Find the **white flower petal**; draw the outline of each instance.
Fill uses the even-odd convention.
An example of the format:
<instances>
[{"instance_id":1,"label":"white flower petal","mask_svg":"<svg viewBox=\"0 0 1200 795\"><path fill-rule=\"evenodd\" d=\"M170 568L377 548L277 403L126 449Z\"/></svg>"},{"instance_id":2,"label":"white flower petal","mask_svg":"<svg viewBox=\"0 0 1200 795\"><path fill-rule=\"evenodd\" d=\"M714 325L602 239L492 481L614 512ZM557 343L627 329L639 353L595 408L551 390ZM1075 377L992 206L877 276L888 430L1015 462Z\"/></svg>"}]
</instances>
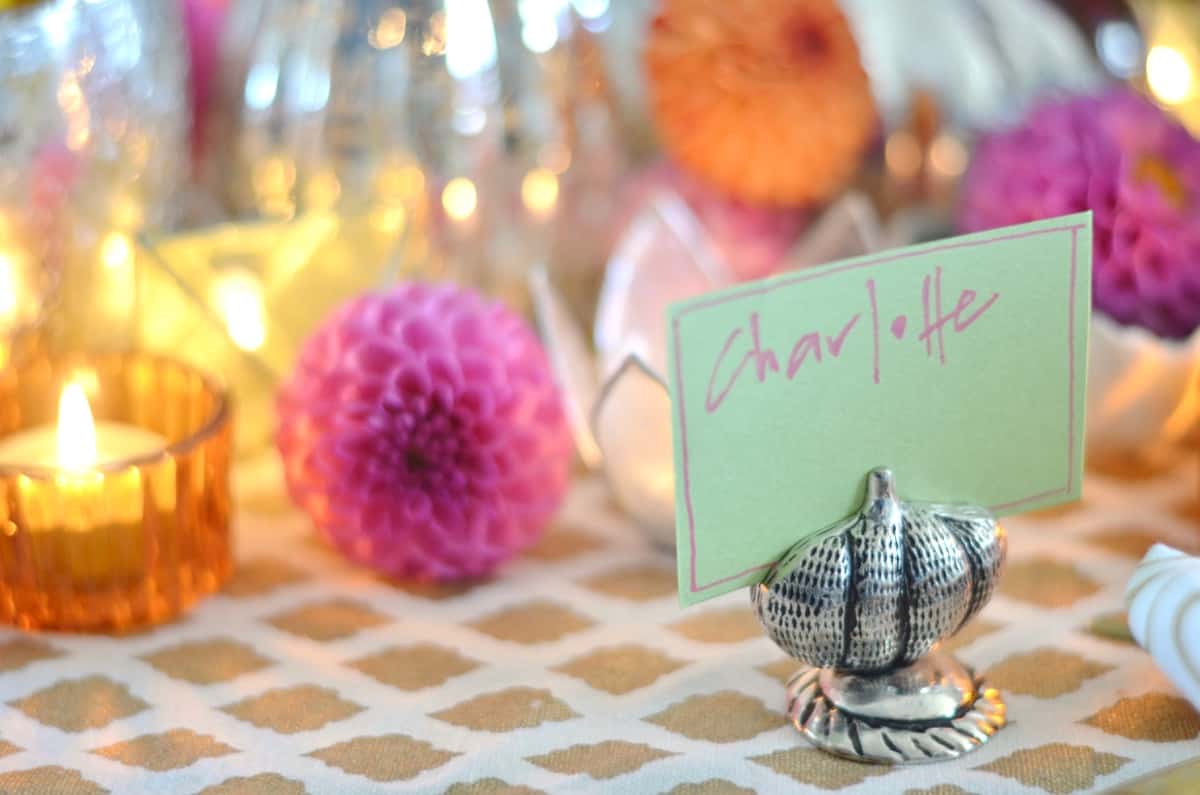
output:
<instances>
[{"instance_id":1,"label":"white flower petal","mask_svg":"<svg viewBox=\"0 0 1200 795\"><path fill-rule=\"evenodd\" d=\"M593 427L596 439L603 454L605 473L618 502L644 529L654 542L664 547L673 547L675 540L675 510L673 450L670 402L666 383L643 362L632 356L627 358L604 387L594 415Z\"/></svg>"},{"instance_id":2,"label":"white flower petal","mask_svg":"<svg viewBox=\"0 0 1200 795\"><path fill-rule=\"evenodd\" d=\"M595 328L595 342L603 377L608 378L618 369L629 355L635 355L660 372L666 369L666 308L670 303L732 284L729 267L720 262L699 221L681 198L666 191L659 193L637 213L621 237L608 264L598 303Z\"/></svg>"},{"instance_id":3,"label":"white flower petal","mask_svg":"<svg viewBox=\"0 0 1200 795\"><path fill-rule=\"evenodd\" d=\"M590 428L590 414L599 394L595 361L582 331L572 317L561 296L551 283L544 268L539 267L532 272L530 278L530 289L535 314L551 367L562 389L567 417L580 459L590 468L599 467L601 455Z\"/></svg>"},{"instance_id":4,"label":"white flower petal","mask_svg":"<svg viewBox=\"0 0 1200 795\"><path fill-rule=\"evenodd\" d=\"M1142 464L1165 464L1194 428L1197 411L1197 363L1200 359L1200 332L1183 341L1163 340L1137 327L1120 326L1101 314L1094 314L1090 344L1086 422L1088 454L1100 458L1137 458Z\"/></svg>"},{"instance_id":5,"label":"white flower petal","mask_svg":"<svg viewBox=\"0 0 1200 795\"><path fill-rule=\"evenodd\" d=\"M809 229L786 258L783 270L790 270L833 262L870 253L880 248L883 237L878 216L869 199L857 192L849 192L832 204Z\"/></svg>"}]
</instances>

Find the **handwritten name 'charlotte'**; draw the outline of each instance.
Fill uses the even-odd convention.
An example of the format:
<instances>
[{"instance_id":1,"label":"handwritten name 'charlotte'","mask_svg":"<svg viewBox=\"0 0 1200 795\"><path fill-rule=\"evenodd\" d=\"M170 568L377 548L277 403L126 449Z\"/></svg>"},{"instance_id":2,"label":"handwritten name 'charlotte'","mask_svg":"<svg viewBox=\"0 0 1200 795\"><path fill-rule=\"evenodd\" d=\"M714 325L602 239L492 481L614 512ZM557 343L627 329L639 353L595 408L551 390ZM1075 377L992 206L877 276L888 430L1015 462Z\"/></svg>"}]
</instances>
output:
<instances>
[{"instance_id":1,"label":"handwritten name 'charlotte'","mask_svg":"<svg viewBox=\"0 0 1200 795\"><path fill-rule=\"evenodd\" d=\"M832 334L814 330L804 334L795 341L785 360L781 360L775 349L762 344L760 313L751 311L746 322L731 331L714 361L708 383L705 404L708 414L717 412L740 382L763 383L770 377L796 378L803 368L819 366L826 358L838 360L848 339L855 334L871 333L872 342L872 382L877 385L881 383L880 363L882 346L881 323L875 279L865 281L867 317L861 312L850 317L838 328L826 330ZM936 267L933 275L926 275L922 282L922 322L917 334L909 339L918 344L924 344L928 357L946 365L946 333L963 334L991 309L1000 298L999 292L981 300L975 290L963 289L953 306L947 310L943 305L942 268ZM899 314L890 321L889 330L897 342L903 342L909 333L908 315Z\"/></svg>"}]
</instances>

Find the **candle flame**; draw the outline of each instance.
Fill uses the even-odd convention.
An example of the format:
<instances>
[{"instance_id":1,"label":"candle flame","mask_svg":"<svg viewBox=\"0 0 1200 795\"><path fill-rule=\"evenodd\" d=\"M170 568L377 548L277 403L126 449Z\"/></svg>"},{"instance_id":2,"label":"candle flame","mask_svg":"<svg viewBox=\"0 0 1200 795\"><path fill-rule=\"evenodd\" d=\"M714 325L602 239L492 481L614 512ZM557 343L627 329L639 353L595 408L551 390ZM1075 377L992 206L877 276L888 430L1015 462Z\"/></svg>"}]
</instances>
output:
<instances>
[{"instance_id":1,"label":"candle flame","mask_svg":"<svg viewBox=\"0 0 1200 795\"><path fill-rule=\"evenodd\" d=\"M56 436L58 460L61 467L72 470L82 470L94 465L97 458L97 449L95 428L92 414L85 392L80 384L72 382L65 385L60 396L57 432Z\"/></svg>"}]
</instances>

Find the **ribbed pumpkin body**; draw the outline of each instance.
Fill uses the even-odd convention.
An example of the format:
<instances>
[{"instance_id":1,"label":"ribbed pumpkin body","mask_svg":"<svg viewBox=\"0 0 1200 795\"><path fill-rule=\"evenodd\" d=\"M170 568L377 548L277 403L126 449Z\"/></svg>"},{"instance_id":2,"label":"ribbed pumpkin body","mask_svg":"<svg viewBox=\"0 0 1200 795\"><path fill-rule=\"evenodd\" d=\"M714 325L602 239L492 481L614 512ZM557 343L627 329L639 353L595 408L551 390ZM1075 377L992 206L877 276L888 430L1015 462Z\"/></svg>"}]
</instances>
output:
<instances>
[{"instance_id":1,"label":"ribbed pumpkin body","mask_svg":"<svg viewBox=\"0 0 1200 795\"><path fill-rule=\"evenodd\" d=\"M988 601L1005 552L1004 534L988 511L979 508L902 502L896 499L890 473L878 470L869 479L867 500L861 512L792 547L751 595L755 610L769 637L787 653L813 666L865 673L880 672L911 664L954 633Z\"/></svg>"}]
</instances>

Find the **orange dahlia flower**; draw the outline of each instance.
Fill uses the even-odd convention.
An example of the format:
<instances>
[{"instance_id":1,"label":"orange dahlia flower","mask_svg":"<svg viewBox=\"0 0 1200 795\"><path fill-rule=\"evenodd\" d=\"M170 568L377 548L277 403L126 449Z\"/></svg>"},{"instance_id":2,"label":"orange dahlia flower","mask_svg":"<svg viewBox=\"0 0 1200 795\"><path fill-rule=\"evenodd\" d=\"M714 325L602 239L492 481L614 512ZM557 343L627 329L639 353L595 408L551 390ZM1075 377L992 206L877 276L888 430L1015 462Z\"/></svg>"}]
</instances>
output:
<instances>
[{"instance_id":1,"label":"orange dahlia flower","mask_svg":"<svg viewBox=\"0 0 1200 795\"><path fill-rule=\"evenodd\" d=\"M869 85L851 29L834 0L757 0L748 3L725 0L660 0L660 11L651 28L645 54L654 118L664 146L686 169L736 197L747 201L780 205L811 204L833 196L852 177L877 126L877 116Z\"/></svg>"}]
</instances>

